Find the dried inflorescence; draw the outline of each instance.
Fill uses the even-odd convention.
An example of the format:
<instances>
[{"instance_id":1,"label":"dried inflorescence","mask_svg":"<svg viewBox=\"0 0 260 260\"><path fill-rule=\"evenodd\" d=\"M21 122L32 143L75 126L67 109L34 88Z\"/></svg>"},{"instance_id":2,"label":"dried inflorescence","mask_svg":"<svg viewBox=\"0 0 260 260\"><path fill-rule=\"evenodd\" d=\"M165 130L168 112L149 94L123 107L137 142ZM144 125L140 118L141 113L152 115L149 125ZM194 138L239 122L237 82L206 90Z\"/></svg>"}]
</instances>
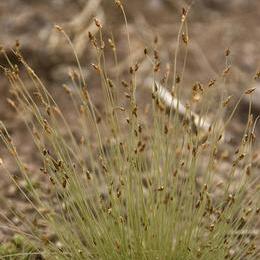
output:
<instances>
[{"instance_id":1,"label":"dried inflorescence","mask_svg":"<svg viewBox=\"0 0 260 260\"><path fill-rule=\"evenodd\" d=\"M163 72L163 60L160 54L158 37L154 37L154 50L144 49L145 58L151 62L151 76L145 82L151 94L151 112L143 113L141 103L137 100L139 84L137 79L142 69L142 62L132 59L130 36L128 37L129 51L129 63L124 75L113 75L107 70L105 47L104 42L108 42L111 50L116 55L116 43L113 39L103 40L105 24L94 18L94 24L99 32L99 36L88 33L89 39L97 55L97 59L91 63L93 78L98 76L103 97L102 107L96 105L90 87L92 83L87 80L80 65L75 49L73 49L78 66L78 70L72 70L69 75L72 85L64 84L63 89L68 96L72 119L57 104L35 73L25 61L19 51L15 53L26 70L30 79L34 84L30 91L23 82L20 72L13 64L4 69L11 86L14 99L9 99L8 103L22 116L30 114L30 118L24 118L35 144L35 150L39 157L40 164L38 169L44 179L37 188L31 181L28 169L18 153L14 142L3 123L0 128L0 136L16 162L28 185L25 197L35 208L39 217L34 223L34 229L28 222L28 238L32 239L34 247L42 251L43 256L70 259L88 259L92 258L109 259L168 259L223 259L227 258L240 259L247 257L254 259L257 250L252 233L259 209L256 204L260 194L255 187L253 156L252 152L255 136L256 121L250 113L243 138L236 151L226 153L225 146L226 142L225 135L227 119L224 124L222 116L232 96L217 101L217 114L211 118L207 113L212 105L206 102L210 92L218 91L218 79L212 79L207 84L195 83L191 91L192 98L190 103L186 104L181 101L180 91L184 77L175 70L170 92L166 85L170 72L170 68ZM181 17L180 44L187 48L189 41L187 30L183 30L189 10L184 8ZM55 235L55 240L46 235L46 230L40 227L41 220ZM61 26L55 27L67 39L72 48L73 44ZM114 1L123 13L127 28L127 22L122 1ZM220 78L229 76L230 67L227 66ZM250 96L255 89L248 89L243 93ZM51 196L44 199L46 185ZM193 105L200 106L202 111L194 112ZM225 50L226 57L230 56L230 50ZM227 179L223 179L224 171L228 173ZM228 168L221 167L229 161ZM0 158L0 167L5 165ZM156 79L162 77L161 81Z\"/></svg>"}]
</instances>

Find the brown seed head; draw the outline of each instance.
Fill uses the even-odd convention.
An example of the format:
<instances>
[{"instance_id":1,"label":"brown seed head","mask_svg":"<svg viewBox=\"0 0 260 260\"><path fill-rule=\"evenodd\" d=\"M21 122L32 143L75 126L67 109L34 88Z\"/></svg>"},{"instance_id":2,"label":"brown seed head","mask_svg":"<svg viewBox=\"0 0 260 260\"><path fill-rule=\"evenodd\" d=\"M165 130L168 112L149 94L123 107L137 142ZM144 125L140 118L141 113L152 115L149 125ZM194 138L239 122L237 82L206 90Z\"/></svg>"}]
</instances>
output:
<instances>
[{"instance_id":1,"label":"brown seed head","mask_svg":"<svg viewBox=\"0 0 260 260\"><path fill-rule=\"evenodd\" d=\"M216 80L217 79L213 79L209 81L211 82L208 83L208 87L211 87L215 84Z\"/></svg>"},{"instance_id":2,"label":"brown seed head","mask_svg":"<svg viewBox=\"0 0 260 260\"><path fill-rule=\"evenodd\" d=\"M189 40L188 35L183 32L182 34L182 38L183 42L187 45Z\"/></svg>"},{"instance_id":3,"label":"brown seed head","mask_svg":"<svg viewBox=\"0 0 260 260\"><path fill-rule=\"evenodd\" d=\"M108 42L109 44L112 49L115 50L115 45L112 39L110 38L109 37Z\"/></svg>"},{"instance_id":4,"label":"brown seed head","mask_svg":"<svg viewBox=\"0 0 260 260\"><path fill-rule=\"evenodd\" d=\"M164 186L160 186L157 190L159 191L163 191L164 190Z\"/></svg>"},{"instance_id":5,"label":"brown seed head","mask_svg":"<svg viewBox=\"0 0 260 260\"><path fill-rule=\"evenodd\" d=\"M119 7L122 8L123 6L120 0L115 0L115 4Z\"/></svg>"},{"instance_id":6,"label":"brown seed head","mask_svg":"<svg viewBox=\"0 0 260 260\"><path fill-rule=\"evenodd\" d=\"M230 54L230 49L228 47L225 51L225 55L227 58Z\"/></svg>"},{"instance_id":7,"label":"brown seed head","mask_svg":"<svg viewBox=\"0 0 260 260\"><path fill-rule=\"evenodd\" d=\"M182 8L182 16L181 21L184 22L187 16L187 10L184 8Z\"/></svg>"},{"instance_id":8,"label":"brown seed head","mask_svg":"<svg viewBox=\"0 0 260 260\"><path fill-rule=\"evenodd\" d=\"M230 72L231 66L229 66L226 68L225 69L223 72L223 76L225 76Z\"/></svg>"},{"instance_id":9,"label":"brown seed head","mask_svg":"<svg viewBox=\"0 0 260 260\"><path fill-rule=\"evenodd\" d=\"M94 21L96 25L99 29L102 29L102 26L100 21L96 18L94 18Z\"/></svg>"},{"instance_id":10,"label":"brown seed head","mask_svg":"<svg viewBox=\"0 0 260 260\"><path fill-rule=\"evenodd\" d=\"M61 26L57 25L53 26L56 27L54 28L61 32L63 31L63 28Z\"/></svg>"},{"instance_id":11,"label":"brown seed head","mask_svg":"<svg viewBox=\"0 0 260 260\"><path fill-rule=\"evenodd\" d=\"M92 41L94 38L93 34L89 31L88 34L89 39Z\"/></svg>"},{"instance_id":12,"label":"brown seed head","mask_svg":"<svg viewBox=\"0 0 260 260\"><path fill-rule=\"evenodd\" d=\"M224 108L225 107L226 107L230 101L232 97L232 95L229 96L225 99L227 100L224 100L222 104Z\"/></svg>"},{"instance_id":13,"label":"brown seed head","mask_svg":"<svg viewBox=\"0 0 260 260\"><path fill-rule=\"evenodd\" d=\"M99 66L93 63L90 65L99 73L100 73L100 69Z\"/></svg>"},{"instance_id":14,"label":"brown seed head","mask_svg":"<svg viewBox=\"0 0 260 260\"><path fill-rule=\"evenodd\" d=\"M250 94L256 90L256 88L251 88L247 90L244 92L244 93L248 95L249 94Z\"/></svg>"},{"instance_id":15,"label":"brown seed head","mask_svg":"<svg viewBox=\"0 0 260 260\"><path fill-rule=\"evenodd\" d=\"M256 73L254 79L260 79L260 71L259 71L257 72Z\"/></svg>"}]
</instances>

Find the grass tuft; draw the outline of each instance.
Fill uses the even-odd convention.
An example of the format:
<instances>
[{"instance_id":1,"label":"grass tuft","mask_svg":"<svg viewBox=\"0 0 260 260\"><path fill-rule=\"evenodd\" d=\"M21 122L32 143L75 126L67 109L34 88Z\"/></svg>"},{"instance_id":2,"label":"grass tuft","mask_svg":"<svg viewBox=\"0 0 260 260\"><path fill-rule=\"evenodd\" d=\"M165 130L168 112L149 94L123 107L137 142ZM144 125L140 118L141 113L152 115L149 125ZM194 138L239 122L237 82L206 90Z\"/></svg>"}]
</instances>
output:
<instances>
[{"instance_id":1,"label":"grass tuft","mask_svg":"<svg viewBox=\"0 0 260 260\"><path fill-rule=\"evenodd\" d=\"M168 76L160 81L162 64L156 45L152 51L144 48L144 54L152 68L149 79L145 81L151 94L149 111L143 112L142 105L137 101L138 89L142 87L138 80L140 64L133 59L130 35L127 31L129 68L125 74L110 73L106 58L107 52L112 52L116 72L118 67L117 46L113 39L106 40L103 34L104 26L98 19L93 20L98 30L97 35L89 34L90 40L96 53L96 59L89 71L99 79L96 87L102 88L103 108L96 107L95 97L91 93L91 85L86 78L73 45L63 28L56 25L58 32L65 37L71 47L77 63L79 72L74 71L70 74L71 86L64 85L64 95L68 96L71 110L68 116L23 57L18 46L12 51L19 61L19 66L11 62L4 49L1 50L8 63L5 67L1 66L9 82L13 98L7 101L23 119L34 143L38 161L38 170L31 170L23 160L5 124L0 123L0 136L26 182L25 188L21 186L18 180L12 175L4 161L0 159L0 168L7 172L28 203L35 209L33 220L17 210L13 210L24 226L17 229L12 221L6 219L10 228L16 230L25 241L30 241L30 248L23 247L19 241L0 248L1 257L8 259L25 259L39 253L43 259L210 259L257 259L259 252L255 239L257 235L256 221L259 214L259 189L257 183L253 152L256 122L249 107L247 123L239 146L226 151L228 140L226 130L238 104L229 116L226 108L232 96L224 97L222 87L231 67L225 68L224 73L204 86L197 82L193 87L191 99L186 106L181 103L182 86L187 56L186 52L180 77L177 73L179 48L187 50L189 43L187 24L188 9L183 9L174 64L172 84L168 87ZM127 18L121 1L114 1L121 11L128 31ZM214 116L208 115L213 105L209 101L218 96ZM32 175L41 175L41 181L34 183ZM243 95L251 95L255 89L247 89ZM193 111L193 103L199 105L198 113ZM21 71L21 67L26 70L26 76ZM27 87L28 78L32 87Z\"/></svg>"}]
</instances>

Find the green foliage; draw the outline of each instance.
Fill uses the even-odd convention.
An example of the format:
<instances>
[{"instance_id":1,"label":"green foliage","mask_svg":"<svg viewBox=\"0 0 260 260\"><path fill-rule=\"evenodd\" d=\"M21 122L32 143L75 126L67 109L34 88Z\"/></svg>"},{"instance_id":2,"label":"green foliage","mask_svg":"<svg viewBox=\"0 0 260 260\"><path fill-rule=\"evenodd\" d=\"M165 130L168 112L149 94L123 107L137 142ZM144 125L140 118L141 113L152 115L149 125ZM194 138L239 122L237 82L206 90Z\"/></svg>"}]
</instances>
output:
<instances>
[{"instance_id":1,"label":"green foliage","mask_svg":"<svg viewBox=\"0 0 260 260\"><path fill-rule=\"evenodd\" d=\"M16 235L15 234L11 240L11 241L4 243L0 245L0 257L1 259L12 260L25 260L40 259L40 254L36 252L35 248L22 236L17 234Z\"/></svg>"},{"instance_id":2,"label":"green foliage","mask_svg":"<svg viewBox=\"0 0 260 260\"><path fill-rule=\"evenodd\" d=\"M195 114L188 107L181 116L178 110L181 106L180 100L181 88L177 83L173 89L177 104L175 108L165 106L158 81L160 61L157 54L150 58L146 49L145 54L151 61L153 68L151 75L152 108L148 117L140 111L136 97L139 86L136 80L139 67L132 62L130 37L128 37L130 53L129 60L130 72L123 84L128 102L122 103L121 83L118 76L109 75L106 64L102 25L96 20L96 25L99 31L99 39L90 34L90 39L97 53L97 62L93 66L95 72L100 78L103 95L104 108L101 112L96 106L79 63L79 73L74 72L71 77L74 88L64 87L71 101L70 105L74 112L73 120L69 119L52 97L35 73L25 61L18 48L14 52L27 71L27 76L34 85L33 89L28 89L17 66L9 62L10 67L4 69L16 101L11 104L23 118L34 141L40 160L39 170L46 180L35 186L31 179L32 174L18 153L14 143L5 126L1 124L0 136L16 162L27 183L27 189L21 191L37 213L37 219L43 221L48 231L54 235L55 239L49 238L37 222L23 221L28 230L25 237L32 239L33 247L40 249L42 257L49 259L209 259L257 259L257 254L252 233L258 212L259 190L255 189L255 170L252 164L252 150L255 124L250 112L244 135L238 149L231 152L231 165L226 169L228 178L221 184L216 182L216 177L221 176L221 166L225 161L223 153L225 129L232 116L223 123L223 116L225 112L225 99L221 96L217 102L218 107L210 127L205 129L205 120L212 104L208 102L214 93L220 90L216 87L212 88L213 84L224 83L226 75L222 75L215 81L204 88L193 88L203 96L200 111L195 123ZM22 252L23 244L19 239L19 244L12 242L1 247L1 255ZM187 13L184 9L180 31L180 36L185 29ZM117 64L116 44L110 40L110 46ZM179 82L178 77L174 71L173 82ZM61 27L56 28L61 32L71 42ZM184 43L186 49L189 42L186 35ZM123 6L118 1L117 5L123 10ZM50 197L46 199L46 187ZM13 177L14 183L20 186Z\"/></svg>"}]
</instances>

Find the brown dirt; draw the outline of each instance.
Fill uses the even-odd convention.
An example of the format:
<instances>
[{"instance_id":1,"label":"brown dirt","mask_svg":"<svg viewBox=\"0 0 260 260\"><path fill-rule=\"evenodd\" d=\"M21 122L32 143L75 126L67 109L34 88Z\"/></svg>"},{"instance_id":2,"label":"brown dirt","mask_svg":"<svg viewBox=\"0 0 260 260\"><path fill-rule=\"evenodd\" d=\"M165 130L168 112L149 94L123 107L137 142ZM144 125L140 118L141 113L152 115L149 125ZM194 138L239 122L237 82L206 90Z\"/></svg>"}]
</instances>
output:
<instances>
[{"instance_id":1,"label":"brown dirt","mask_svg":"<svg viewBox=\"0 0 260 260\"><path fill-rule=\"evenodd\" d=\"M89 81L90 64L94 59L94 53L90 50L87 36L83 37L86 33L85 29L92 23L93 16L101 17L105 9L103 21L105 33L109 35L112 31L117 42L120 63L123 72L128 70L124 60L127 51L126 37L123 24L123 18L111 1L103 1L101 5L88 20L83 22L83 27L77 25L75 19L84 7L84 1L61 0L53 1L12 0L8 1L0 1L0 25L2 29L0 33L1 44L8 48L14 45L15 41L19 39L24 55L52 93L59 98L59 102L69 111L65 106L66 102L62 97L60 88L61 84L68 81L67 71L69 67L75 67L75 63L72 57L70 50L53 29L53 24L62 24L78 48L80 57ZM260 50L258 44L260 40L260 30L259 23L260 1L252 1L232 0L228 1L207 0L198 1L193 5L189 19L190 48L183 88L188 94L193 83L199 81L206 83L224 70L225 64L224 50L229 47L231 51L230 61L232 66L230 78L227 87L227 92L232 94L237 98L243 90L252 87L258 88L253 97L253 112L255 116L259 114L260 82L250 80L259 68ZM166 0L132 0L125 1L127 14L129 19L129 27L134 53L138 52L142 53L144 46L150 47L155 35L159 36L159 46L161 59L165 63L172 63L176 46L176 38L179 27L180 11L185 2ZM8 84L3 74L0 74L0 119L5 122L13 136L14 140L32 169L36 166L32 163L37 160L32 147L32 142L22 122L10 108L5 100L8 95ZM0 185L1 196L5 199L11 199L12 205L30 212L30 206L25 203L10 183L10 179L2 174ZM230 128L233 135L238 136L246 119L246 113L249 101L245 97ZM96 102L99 103L99 90L91 80L92 95L96 97ZM6 228L0 232L0 241L6 240L11 233ZM8 165L8 158L1 142L0 145L0 156ZM146 90L140 89L138 100L144 100ZM15 166L10 164L12 172L19 175ZM11 213L2 208L1 212L11 217ZM0 64L6 64L4 59L1 55ZM259 152L259 140L256 145ZM260 131L258 126L257 135Z\"/></svg>"}]
</instances>

